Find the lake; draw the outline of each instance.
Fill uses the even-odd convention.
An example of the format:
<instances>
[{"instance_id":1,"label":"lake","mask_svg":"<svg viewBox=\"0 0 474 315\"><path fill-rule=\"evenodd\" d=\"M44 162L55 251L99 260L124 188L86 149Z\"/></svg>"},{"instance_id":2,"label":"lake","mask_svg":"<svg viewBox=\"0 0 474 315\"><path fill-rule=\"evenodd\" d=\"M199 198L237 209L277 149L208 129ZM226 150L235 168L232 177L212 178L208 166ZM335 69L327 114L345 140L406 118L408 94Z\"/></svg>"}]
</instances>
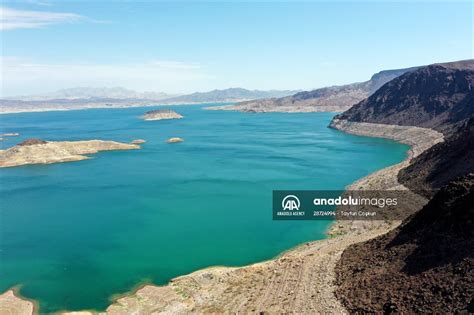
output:
<instances>
[{"instance_id":1,"label":"lake","mask_svg":"<svg viewBox=\"0 0 474 315\"><path fill-rule=\"evenodd\" d=\"M10 137L0 143L3 149L31 137L47 140L80 140L97 139L129 142L135 139L146 139L140 150L100 152L83 161L45 165L35 165L0 169L0 291L19 285L21 295L39 301L40 312L88 309L105 310L114 294L122 294L145 282L164 284L174 277L213 265L240 266L272 258L284 251L303 242L323 238L331 221L272 221L272 189L339 189L372 172L405 159L408 146L387 140L349 135L327 127L334 113L275 113L255 114L235 112L202 110L200 105L166 106L186 116L181 120L143 121L138 116L153 108L100 109L0 115L0 133L19 132L20 137ZM171 137L185 138L183 143L168 144L164 141Z\"/></svg>"}]
</instances>

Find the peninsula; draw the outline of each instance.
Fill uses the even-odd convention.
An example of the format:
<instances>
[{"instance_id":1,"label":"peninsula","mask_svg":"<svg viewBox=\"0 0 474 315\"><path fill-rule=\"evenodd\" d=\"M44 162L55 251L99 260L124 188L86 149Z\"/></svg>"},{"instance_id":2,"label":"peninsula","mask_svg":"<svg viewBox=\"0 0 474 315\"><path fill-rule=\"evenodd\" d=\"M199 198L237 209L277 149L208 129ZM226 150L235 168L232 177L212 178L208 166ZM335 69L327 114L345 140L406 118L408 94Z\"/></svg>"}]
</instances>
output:
<instances>
[{"instance_id":1,"label":"peninsula","mask_svg":"<svg viewBox=\"0 0 474 315\"><path fill-rule=\"evenodd\" d=\"M6 150L0 150L0 167L11 167L32 164L46 164L66 162L77 161L89 159L88 154L94 154L100 151L123 150L139 149L140 145L124 143L113 141L94 140L80 141L46 141L38 139L28 139Z\"/></svg>"}]
</instances>

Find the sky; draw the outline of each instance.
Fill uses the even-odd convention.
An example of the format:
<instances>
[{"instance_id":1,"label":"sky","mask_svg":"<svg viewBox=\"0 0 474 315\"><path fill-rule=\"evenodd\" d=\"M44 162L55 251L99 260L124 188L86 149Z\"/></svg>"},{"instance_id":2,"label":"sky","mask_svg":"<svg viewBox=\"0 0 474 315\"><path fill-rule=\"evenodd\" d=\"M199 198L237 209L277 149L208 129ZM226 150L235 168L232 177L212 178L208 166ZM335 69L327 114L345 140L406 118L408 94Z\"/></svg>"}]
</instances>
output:
<instances>
[{"instance_id":1,"label":"sky","mask_svg":"<svg viewBox=\"0 0 474 315\"><path fill-rule=\"evenodd\" d=\"M35 0L15 1L3 0L1 6L1 95L6 96L40 94L71 87L123 87L139 91L182 93L237 87L252 89L297 89L308 90L320 87L364 81L377 71L473 58L473 1L305 1L301 2L291 1L206 1L101 1Z\"/></svg>"}]
</instances>

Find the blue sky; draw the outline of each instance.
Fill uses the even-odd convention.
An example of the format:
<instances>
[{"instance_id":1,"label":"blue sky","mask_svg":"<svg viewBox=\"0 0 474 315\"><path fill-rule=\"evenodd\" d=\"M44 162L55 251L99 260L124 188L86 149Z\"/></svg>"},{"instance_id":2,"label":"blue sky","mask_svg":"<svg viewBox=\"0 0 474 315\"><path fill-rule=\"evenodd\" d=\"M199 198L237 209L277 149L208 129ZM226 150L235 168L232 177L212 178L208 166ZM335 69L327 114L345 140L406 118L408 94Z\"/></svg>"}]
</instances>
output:
<instances>
[{"instance_id":1,"label":"blue sky","mask_svg":"<svg viewBox=\"0 0 474 315\"><path fill-rule=\"evenodd\" d=\"M251 89L311 89L319 87L367 80L374 73L381 70L473 58L473 1L453 2L412 2L350 1L261 2L131 1L70 1L30 0L26 1L2 1L2 94L6 96L47 92L62 88L81 86L121 86L141 91L148 90L181 93L231 87L243 87Z\"/></svg>"}]
</instances>

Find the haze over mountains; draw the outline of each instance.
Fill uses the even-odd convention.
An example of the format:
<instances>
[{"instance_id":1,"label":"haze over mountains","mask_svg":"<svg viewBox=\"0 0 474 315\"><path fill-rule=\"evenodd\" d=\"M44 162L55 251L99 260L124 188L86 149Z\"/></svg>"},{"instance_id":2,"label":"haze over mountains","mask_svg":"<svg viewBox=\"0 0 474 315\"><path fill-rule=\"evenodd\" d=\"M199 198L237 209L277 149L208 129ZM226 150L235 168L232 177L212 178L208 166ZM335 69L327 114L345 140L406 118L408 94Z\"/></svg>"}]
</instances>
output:
<instances>
[{"instance_id":1,"label":"haze over mountains","mask_svg":"<svg viewBox=\"0 0 474 315\"><path fill-rule=\"evenodd\" d=\"M200 103L209 102L221 102L234 101L265 98L272 97L281 97L295 94L300 91L296 90L271 90L267 91L255 90L249 90L241 88L228 88L230 89L218 90L214 90L207 92L198 92L187 95L184 95L166 99L167 102L186 103L192 103L196 102Z\"/></svg>"},{"instance_id":2,"label":"haze over mountains","mask_svg":"<svg viewBox=\"0 0 474 315\"><path fill-rule=\"evenodd\" d=\"M208 102L231 101L250 99L255 99L269 97L281 97L297 93L299 90L271 90L267 91L257 90L249 90L242 88L231 88L220 90L218 89L206 92L197 92L190 94L183 95L177 94L169 94L162 92L139 92L121 87L76 87L74 88L62 89L55 92L36 95L29 95L13 97L8 97L3 99L10 100L33 101L67 100L92 99L117 99L124 100L128 99L145 100L162 100L166 102Z\"/></svg>"},{"instance_id":3,"label":"haze over mountains","mask_svg":"<svg viewBox=\"0 0 474 315\"><path fill-rule=\"evenodd\" d=\"M214 90L206 92L198 92L187 95L173 95L160 92L138 92L120 87L106 88L79 87L75 88L63 89L55 92L38 95L31 95L5 98L0 101L0 112L18 112L75 109L113 107L149 106L164 104L185 104L215 102L235 102L261 98L286 96L300 92L297 90L271 90L267 91L255 90L249 90L241 88L232 88L220 90Z\"/></svg>"},{"instance_id":4,"label":"haze over mountains","mask_svg":"<svg viewBox=\"0 0 474 315\"><path fill-rule=\"evenodd\" d=\"M176 96L160 92L138 92L120 87L77 87L73 88L63 89L54 92L36 95L30 95L11 97L4 98L10 100L33 101L42 101L60 99L68 100L87 99L94 99L92 98L101 99L150 99L157 100Z\"/></svg>"}]
</instances>

